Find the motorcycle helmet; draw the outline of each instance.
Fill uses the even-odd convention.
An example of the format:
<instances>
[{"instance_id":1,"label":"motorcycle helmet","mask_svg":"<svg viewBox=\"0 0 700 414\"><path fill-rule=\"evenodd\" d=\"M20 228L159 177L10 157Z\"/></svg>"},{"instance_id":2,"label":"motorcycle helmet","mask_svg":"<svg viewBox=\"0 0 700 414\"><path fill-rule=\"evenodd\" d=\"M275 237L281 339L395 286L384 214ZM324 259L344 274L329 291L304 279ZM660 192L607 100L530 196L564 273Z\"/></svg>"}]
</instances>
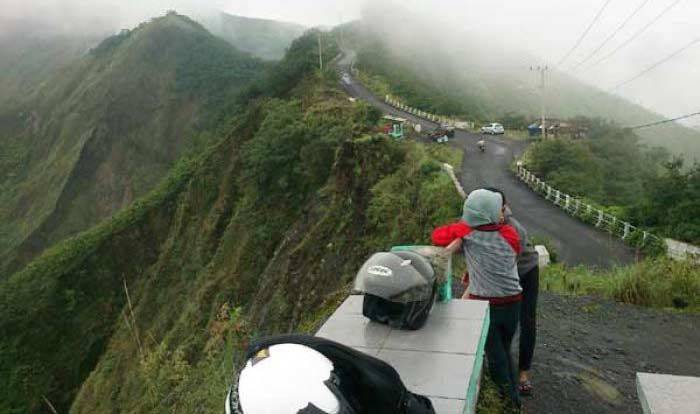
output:
<instances>
[{"instance_id":1,"label":"motorcycle helmet","mask_svg":"<svg viewBox=\"0 0 700 414\"><path fill-rule=\"evenodd\" d=\"M331 361L318 351L302 345L289 343L273 345L259 351L247 361L238 378L237 384L230 389L226 399L226 414L356 414L343 395L339 378Z\"/></svg>"}]
</instances>

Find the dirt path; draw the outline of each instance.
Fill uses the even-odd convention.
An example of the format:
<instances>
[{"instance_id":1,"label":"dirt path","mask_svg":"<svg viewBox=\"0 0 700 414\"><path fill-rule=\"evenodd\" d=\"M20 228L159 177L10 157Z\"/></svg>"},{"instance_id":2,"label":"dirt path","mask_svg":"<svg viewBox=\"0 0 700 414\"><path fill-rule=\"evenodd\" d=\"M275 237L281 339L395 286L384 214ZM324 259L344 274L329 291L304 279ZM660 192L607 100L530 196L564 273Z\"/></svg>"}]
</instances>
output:
<instances>
[{"instance_id":1,"label":"dirt path","mask_svg":"<svg viewBox=\"0 0 700 414\"><path fill-rule=\"evenodd\" d=\"M636 392L635 373L640 371L682 375L700 376L700 315L683 315L616 303L608 300L586 297L567 297L541 292L539 302L538 337L533 366L535 396L525 401L526 413L641 413Z\"/></svg>"}]
</instances>

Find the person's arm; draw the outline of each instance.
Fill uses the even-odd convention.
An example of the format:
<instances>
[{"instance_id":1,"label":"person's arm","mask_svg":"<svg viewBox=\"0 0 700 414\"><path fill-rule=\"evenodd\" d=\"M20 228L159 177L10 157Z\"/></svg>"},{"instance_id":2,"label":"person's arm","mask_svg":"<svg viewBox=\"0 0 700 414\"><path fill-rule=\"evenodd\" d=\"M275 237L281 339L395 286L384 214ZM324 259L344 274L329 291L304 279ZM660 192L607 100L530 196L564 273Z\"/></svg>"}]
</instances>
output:
<instances>
[{"instance_id":1,"label":"person's arm","mask_svg":"<svg viewBox=\"0 0 700 414\"><path fill-rule=\"evenodd\" d=\"M460 221L456 223L438 227L432 233L431 238L434 245L439 246L447 247L457 239L463 238L471 232L471 228L465 223Z\"/></svg>"}]
</instances>

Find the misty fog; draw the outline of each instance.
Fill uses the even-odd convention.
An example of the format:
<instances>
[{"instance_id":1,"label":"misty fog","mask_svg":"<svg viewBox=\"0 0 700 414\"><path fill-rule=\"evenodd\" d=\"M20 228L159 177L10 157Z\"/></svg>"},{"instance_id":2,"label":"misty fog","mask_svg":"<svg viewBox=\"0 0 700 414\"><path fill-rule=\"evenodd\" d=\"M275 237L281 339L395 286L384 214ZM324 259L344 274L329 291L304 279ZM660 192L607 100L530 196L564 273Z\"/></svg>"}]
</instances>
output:
<instances>
[{"instance_id":1,"label":"misty fog","mask_svg":"<svg viewBox=\"0 0 700 414\"><path fill-rule=\"evenodd\" d=\"M407 0L400 2L333 0L321 2L309 0L290 1L272 0L239 1L221 0L158 0L154 1L80 0L3 0L0 9L0 33L19 28L38 34L66 33L112 33L122 28L127 28L172 9L200 20L221 11L252 17L268 18L299 23L309 26L329 26L359 18L365 5L384 8L383 21L377 29L388 35L401 34L417 38L434 38L419 47L451 48L457 51L480 50L482 60L496 71L501 67L527 67L534 64L546 64L553 67L569 52L604 4L606 0L569 0L565 2L554 0L534 0L527 2L476 0ZM688 0L612 0L578 46L558 68L603 90L607 90L631 78L700 36L700 2ZM696 85L700 82L700 41L660 66L614 91L629 100L668 116L674 116L698 111L700 107ZM670 6L665 15L628 45L597 65L590 65L615 49ZM417 27L403 23L393 15L393 10L415 14L428 23ZM638 13L585 64L575 70L571 70L608 38L638 8ZM686 121L688 125L700 124L697 118Z\"/></svg>"}]
</instances>

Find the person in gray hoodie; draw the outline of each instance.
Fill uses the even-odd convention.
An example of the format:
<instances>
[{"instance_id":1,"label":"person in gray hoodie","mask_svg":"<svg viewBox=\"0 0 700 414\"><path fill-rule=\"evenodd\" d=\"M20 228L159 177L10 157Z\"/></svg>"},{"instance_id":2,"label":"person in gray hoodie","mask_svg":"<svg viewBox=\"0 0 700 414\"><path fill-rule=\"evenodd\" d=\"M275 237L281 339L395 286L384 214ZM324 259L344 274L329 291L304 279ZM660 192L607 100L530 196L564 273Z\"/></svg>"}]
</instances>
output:
<instances>
[{"instance_id":1,"label":"person in gray hoodie","mask_svg":"<svg viewBox=\"0 0 700 414\"><path fill-rule=\"evenodd\" d=\"M464 254L469 274L468 298L474 300L484 300L489 302L490 323L485 348L490 374L504 396L508 396L516 411L521 405L513 364L510 353L512 341L518 325L522 292L517 271L517 257L522 247L516 229L504 222L504 199L501 193L483 189L471 191L464 204L462 221L439 227L432 232L432 243L439 246L447 246L447 251L452 252L461 249Z\"/></svg>"}]
</instances>

